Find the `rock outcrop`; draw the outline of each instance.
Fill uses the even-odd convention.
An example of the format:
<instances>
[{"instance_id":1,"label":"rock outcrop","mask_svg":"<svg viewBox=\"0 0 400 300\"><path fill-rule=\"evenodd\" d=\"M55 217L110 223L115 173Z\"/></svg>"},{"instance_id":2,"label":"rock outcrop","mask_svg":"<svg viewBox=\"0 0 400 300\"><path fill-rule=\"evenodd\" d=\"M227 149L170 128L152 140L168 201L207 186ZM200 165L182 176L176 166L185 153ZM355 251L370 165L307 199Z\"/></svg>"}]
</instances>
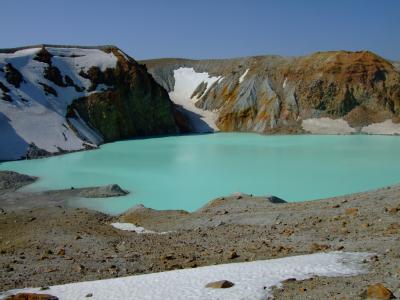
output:
<instances>
[{"instance_id":1,"label":"rock outcrop","mask_svg":"<svg viewBox=\"0 0 400 300\"><path fill-rule=\"evenodd\" d=\"M366 291L361 294L361 298L364 299L368 299L387 300L394 299L396 298L392 292L381 283L376 283L378 284L374 284L367 287Z\"/></svg>"},{"instance_id":2,"label":"rock outcrop","mask_svg":"<svg viewBox=\"0 0 400 300\"><path fill-rule=\"evenodd\" d=\"M36 179L38 178L27 175L18 173L11 171L0 171L0 194L1 194L8 191L14 191L24 186L32 183L36 181Z\"/></svg>"},{"instance_id":3,"label":"rock outcrop","mask_svg":"<svg viewBox=\"0 0 400 300\"><path fill-rule=\"evenodd\" d=\"M115 68L109 68L102 72L98 67L91 67L86 73L82 72L81 76L88 78L91 82L90 90L96 90L100 84L111 87L100 93L93 93L73 101L68 110L68 117L75 117L79 116L86 122L95 128L101 134L105 141L113 141L137 136L141 136L177 133L177 126L175 122L173 105L169 98L167 93L164 88L157 84L154 80L147 72L146 68L135 61L125 56L117 48L111 48L106 50L115 55L118 60Z\"/></svg>"},{"instance_id":4,"label":"rock outcrop","mask_svg":"<svg viewBox=\"0 0 400 300\"><path fill-rule=\"evenodd\" d=\"M4 299L8 300L57 300L60 298L48 294L30 293L19 293L15 295L8 296Z\"/></svg>"},{"instance_id":5,"label":"rock outcrop","mask_svg":"<svg viewBox=\"0 0 400 300\"><path fill-rule=\"evenodd\" d=\"M207 286L204 287L209 288L220 289L229 288L235 285L231 282L227 280L220 280L222 281L211 282L205 285Z\"/></svg>"},{"instance_id":6,"label":"rock outcrop","mask_svg":"<svg viewBox=\"0 0 400 300\"><path fill-rule=\"evenodd\" d=\"M122 189L119 185L115 184L111 184L109 185L104 186L89 188L83 188L79 194L81 197L90 198L97 198L116 197L123 196L128 194L129 192Z\"/></svg>"},{"instance_id":7,"label":"rock outcrop","mask_svg":"<svg viewBox=\"0 0 400 300\"><path fill-rule=\"evenodd\" d=\"M175 90L178 69L191 69L198 74L206 72L210 78L220 78L208 87L201 79L185 100L195 102L195 107L215 114L215 125L222 131L253 131L263 133L355 133L359 132L370 133L400 133L400 75L398 66L371 52L365 51L356 52L340 51L318 52L308 56L291 58L276 56L262 56L223 60L202 60L166 59L143 61L155 79L171 93ZM380 127L367 128L367 125L381 124Z\"/></svg>"},{"instance_id":8,"label":"rock outcrop","mask_svg":"<svg viewBox=\"0 0 400 300\"><path fill-rule=\"evenodd\" d=\"M104 142L149 135L174 134L179 132L179 127L187 131L185 119L170 100L167 93L152 77L143 66L114 46L89 47L69 46L40 45L22 48L0 50L0 131L2 135L0 142L0 160L7 160L37 157L38 148L41 156L93 148Z\"/></svg>"}]
</instances>

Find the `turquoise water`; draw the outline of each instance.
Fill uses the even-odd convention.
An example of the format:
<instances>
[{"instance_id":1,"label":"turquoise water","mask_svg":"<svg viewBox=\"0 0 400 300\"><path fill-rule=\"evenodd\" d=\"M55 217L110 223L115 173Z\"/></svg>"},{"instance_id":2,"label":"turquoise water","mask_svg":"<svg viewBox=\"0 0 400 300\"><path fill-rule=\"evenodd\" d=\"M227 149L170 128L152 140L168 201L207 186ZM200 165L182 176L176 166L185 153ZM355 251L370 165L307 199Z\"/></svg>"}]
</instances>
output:
<instances>
[{"instance_id":1,"label":"turquoise water","mask_svg":"<svg viewBox=\"0 0 400 300\"><path fill-rule=\"evenodd\" d=\"M273 194L289 201L300 201L327 197L368 190L400 182L400 137L390 136L367 136L363 135L341 136L265 136L247 133L219 133L217 134L165 137L133 140L117 142L104 145L99 150L80 152L45 159L2 163L0 169L7 169L42 177L38 182L27 188L32 190L55 189L101 185L116 183L132 192L127 197L102 199L76 199L72 204L115 214L123 211L139 203L155 209L183 209L192 211L200 207L212 198L237 192L251 193L257 195Z\"/></svg>"}]
</instances>

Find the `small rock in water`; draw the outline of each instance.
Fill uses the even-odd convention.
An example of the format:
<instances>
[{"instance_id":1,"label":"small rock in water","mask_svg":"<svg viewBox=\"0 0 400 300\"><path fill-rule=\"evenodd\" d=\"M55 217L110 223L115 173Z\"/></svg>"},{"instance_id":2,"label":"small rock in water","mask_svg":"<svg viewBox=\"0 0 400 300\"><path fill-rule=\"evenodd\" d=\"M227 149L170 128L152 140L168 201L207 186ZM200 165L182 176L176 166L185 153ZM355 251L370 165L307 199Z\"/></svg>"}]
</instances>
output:
<instances>
[{"instance_id":1,"label":"small rock in water","mask_svg":"<svg viewBox=\"0 0 400 300\"><path fill-rule=\"evenodd\" d=\"M286 201L278 197L274 196L270 195L272 196L266 196L267 200L271 203L276 204L288 203Z\"/></svg>"},{"instance_id":2,"label":"small rock in water","mask_svg":"<svg viewBox=\"0 0 400 300\"><path fill-rule=\"evenodd\" d=\"M227 280L220 280L222 281L211 282L205 285L207 286L204 287L211 288L229 288L235 285L231 282Z\"/></svg>"},{"instance_id":3,"label":"small rock in water","mask_svg":"<svg viewBox=\"0 0 400 300\"><path fill-rule=\"evenodd\" d=\"M124 190L119 186L116 184L112 184L110 185L93 188L88 189L81 192L81 196L88 198L101 198L110 197L123 196L128 194L128 192Z\"/></svg>"},{"instance_id":4,"label":"small rock in water","mask_svg":"<svg viewBox=\"0 0 400 300\"><path fill-rule=\"evenodd\" d=\"M85 296L86 297L92 297L93 295L94 294L90 293Z\"/></svg>"}]
</instances>

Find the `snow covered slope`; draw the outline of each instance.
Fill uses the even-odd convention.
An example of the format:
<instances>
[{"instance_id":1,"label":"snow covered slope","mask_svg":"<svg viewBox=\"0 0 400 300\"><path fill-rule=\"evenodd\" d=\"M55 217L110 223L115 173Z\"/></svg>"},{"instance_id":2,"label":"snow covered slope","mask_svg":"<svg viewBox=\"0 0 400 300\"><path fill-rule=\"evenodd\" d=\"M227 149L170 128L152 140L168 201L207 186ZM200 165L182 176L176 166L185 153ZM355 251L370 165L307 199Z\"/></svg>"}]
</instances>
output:
<instances>
[{"instance_id":1,"label":"snow covered slope","mask_svg":"<svg viewBox=\"0 0 400 300\"><path fill-rule=\"evenodd\" d=\"M89 79L84 78L78 75L80 71L86 71L93 66L97 66L102 70L115 67L117 59L112 53L107 53L98 49L60 48L45 48L51 55L51 65L59 70L62 79L69 77L79 89L72 86L60 86L45 77L45 69L49 68L49 64L35 59L42 48L31 48L9 53L0 53L0 82L6 87L0 105L0 132L6 133L6 137L0 139L0 160L17 159L25 154L29 145L33 143L38 147L52 153L57 152L61 149L67 151L84 149L86 144L98 144L103 141L97 133L81 120L72 121L76 126L72 127L66 118L67 108L73 99L81 97L85 95L91 83ZM13 84L7 80L7 73L5 69L10 66L21 74L22 79L19 84ZM4 100L7 96L8 100Z\"/></svg>"},{"instance_id":2,"label":"snow covered slope","mask_svg":"<svg viewBox=\"0 0 400 300\"><path fill-rule=\"evenodd\" d=\"M212 111L202 109L195 106L196 101L216 82L221 79L221 76L215 77L209 76L208 72L198 73L192 68L181 68L174 70L174 76L175 82L174 89L168 94L174 103L183 107L188 112L187 115L191 121L194 131L203 133L218 130L215 122L217 118L217 114ZM198 89L199 86L201 90Z\"/></svg>"},{"instance_id":3,"label":"snow covered slope","mask_svg":"<svg viewBox=\"0 0 400 300\"><path fill-rule=\"evenodd\" d=\"M226 264L142 275L103 280L74 283L50 287L46 292L38 289L25 289L5 292L0 299L8 295L20 292L30 292L50 294L57 297L61 300L85 299L86 295L91 294L91 299L101 300L99 299L172 300L186 300L193 299L200 300L225 299L229 300L240 299L268 299L271 294L271 288L290 278L302 280L315 276L326 276L331 277L356 275L362 273L361 261L370 255L363 253L352 253L332 252L330 253L321 253L260 261ZM228 280L234 283L234 287L222 289L214 289L204 287L208 283L221 280Z\"/></svg>"},{"instance_id":4,"label":"snow covered slope","mask_svg":"<svg viewBox=\"0 0 400 300\"><path fill-rule=\"evenodd\" d=\"M40 149L50 153L78 150L95 147L104 141L104 135L91 122L92 110L99 106L98 112L104 119L103 127L109 127L115 131L117 121L122 130L129 129L122 134L112 132L114 139L130 137L141 131L139 127L128 123L135 119L121 120L123 112L110 117L114 123L106 124L109 111L113 108L109 101L119 102L128 107L133 102L137 103L146 98L146 103L140 103L141 107L151 107L153 100L157 105L162 102L161 108L169 109L171 104L166 93L151 77L143 67L114 47L106 47L92 48L60 46L36 47L0 50L0 161L18 159L26 155L29 149ZM90 97L90 112L88 107L78 112L78 108L71 109L70 104L77 99L85 100ZM163 132L162 124L156 124L153 133ZM167 122L169 127L175 127L172 116ZM133 90L142 94L130 97ZM103 94L100 100L93 94ZM163 110L162 115L171 113ZM147 120L143 119L142 127ZM145 82L144 86L140 86L141 82ZM173 129L168 128L167 133Z\"/></svg>"}]
</instances>

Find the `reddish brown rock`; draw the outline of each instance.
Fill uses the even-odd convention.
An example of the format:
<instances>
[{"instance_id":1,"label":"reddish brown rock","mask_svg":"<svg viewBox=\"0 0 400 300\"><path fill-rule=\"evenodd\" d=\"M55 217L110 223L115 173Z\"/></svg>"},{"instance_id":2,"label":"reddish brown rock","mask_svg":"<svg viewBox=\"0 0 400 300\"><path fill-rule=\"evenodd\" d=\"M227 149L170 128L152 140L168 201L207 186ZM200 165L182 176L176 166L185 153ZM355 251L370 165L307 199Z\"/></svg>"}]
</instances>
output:
<instances>
[{"instance_id":1,"label":"reddish brown rock","mask_svg":"<svg viewBox=\"0 0 400 300\"><path fill-rule=\"evenodd\" d=\"M386 300L395 299L395 297L392 292L388 289L381 283L377 283L377 284L370 285L367 289L361 296L364 300L365 299Z\"/></svg>"},{"instance_id":2,"label":"reddish brown rock","mask_svg":"<svg viewBox=\"0 0 400 300\"><path fill-rule=\"evenodd\" d=\"M222 281L211 282L207 284L206 285L205 287L209 288L213 288L217 289L222 288L229 288L235 285L231 282L226 280L220 280Z\"/></svg>"},{"instance_id":3,"label":"reddish brown rock","mask_svg":"<svg viewBox=\"0 0 400 300\"><path fill-rule=\"evenodd\" d=\"M345 214L347 215L354 216L358 214L358 208L352 207L353 208L348 208L345 210Z\"/></svg>"},{"instance_id":4,"label":"reddish brown rock","mask_svg":"<svg viewBox=\"0 0 400 300\"><path fill-rule=\"evenodd\" d=\"M387 234L395 234L400 231L400 224L398 223L393 223L389 225L386 231Z\"/></svg>"},{"instance_id":5,"label":"reddish brown rock","mask_svg":"<svg viewBox=\"0 0 400 300\"><path fill-rule=\"evenodd\" d=\"M8 300L58 300L58 297L53 296L48 294L27 293L17 293L19 294L9 296L5 299Z\"/></svg>"},{"instance_id":6,"label":"reddish brown rock","mask_svg":"<svg viewBox=\"0 0 400 300\"><path fill-rule=\"evenodd\" d=\"M227 256L228 259L234 259L240 256L235 252L237 251L231 251Z\"/></svg>"},{"instance_id":7,"label":"reddish brown rock","mask_svg":"<svg viewBox=\"0 0 400 300\"><path fill-rule=\"evenodd\" d=\"M314 243L312 245L311 243L310 250L313 252L321 251L325 251L331 248L331 246L330 245Z\"/></svg>"},{"instance_id":8,"label":"reddish brown rock","mask_svg":"<svg viewBox=\"0 0 400 300\"><path fill-rule=\"evenodd\" d=\"M388 208L387 211L389 214L394 215L396 214L400 211L400 207L390 207L392 208Z\"/></svg>"},{"instance_id":9,"label":"reddish brown rock","mask_svg":"<svg viewBox=\"0 0 400 300\"><path fill-rule=\"evenodd\" d=\"M64 248L60 248L57 252L57 255L62 256L66 255L64 254L66 253Z\"/></svg>"}]
</instances>

